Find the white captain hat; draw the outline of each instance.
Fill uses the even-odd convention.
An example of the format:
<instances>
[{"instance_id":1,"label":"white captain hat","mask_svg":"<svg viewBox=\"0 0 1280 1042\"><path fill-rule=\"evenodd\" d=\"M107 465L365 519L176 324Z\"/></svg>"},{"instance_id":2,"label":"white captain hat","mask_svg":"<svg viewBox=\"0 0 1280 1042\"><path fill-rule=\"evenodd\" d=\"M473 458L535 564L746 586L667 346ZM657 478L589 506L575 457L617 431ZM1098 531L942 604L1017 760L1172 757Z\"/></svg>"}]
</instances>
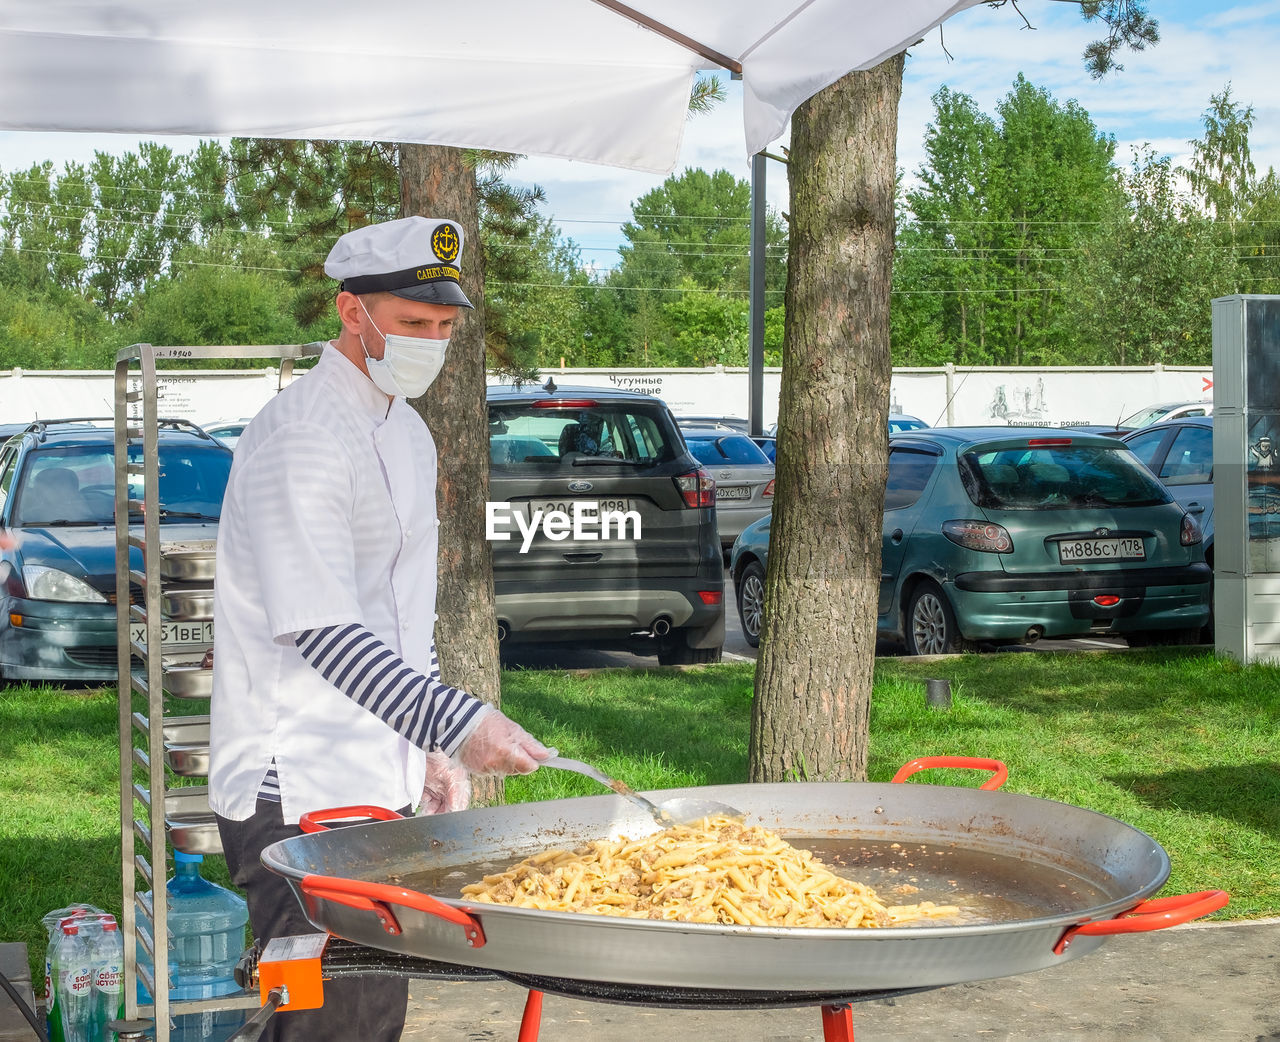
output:
<instances>
[{"instance_id":1,"label":"white captain hat","mask_svg":"<svg viewBox=\"0 0 1280 1042\"><path fill-rule=\"evenodd\" d=\"M413 216L355 229L341 236L330 251L324 266L325 273L340 282L340 289L357 294L387 292L409 299L444 305L473 307L459 284L463 233L459 224L450 220Z\"/></svg>"}]
</instances>

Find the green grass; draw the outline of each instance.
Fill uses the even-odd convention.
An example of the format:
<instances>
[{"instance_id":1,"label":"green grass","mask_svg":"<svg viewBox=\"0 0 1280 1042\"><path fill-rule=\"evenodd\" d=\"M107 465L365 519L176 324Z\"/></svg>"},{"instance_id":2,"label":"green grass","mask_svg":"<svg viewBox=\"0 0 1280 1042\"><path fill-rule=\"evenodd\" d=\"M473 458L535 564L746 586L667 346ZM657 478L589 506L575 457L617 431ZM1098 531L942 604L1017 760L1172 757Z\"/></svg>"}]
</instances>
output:
<instances>
[{"instance_id":1,"label":"green grass","mask_svg":"<svg viewBox=\"0 0 1280 1042\"><path fill-rule=\"evenodd\" d=\"M1174 865L1168 893L1220 887L1233 895L1223 918L1280 916L1280 667L1239 665L1204 653L1168 650L1113 654L1014 654L965 656L940 662L888 659L878 662L871 718L870 778L882 781L916 755L957 754L1001 758L1011 769L1006 791L1052 798L1112 815L1150 833L1166 848ZM0 688L0 939L27 942L34 964L43 957L42 914L77 900L119 911L116 709L113 692L75 693L53 688ZM512 672L503 675L504 710L544 740L641 788L741 782L746 776L753 665L743 664L678 671ZM542 771L506 782L506 799L514 802L600 793L595 783L563 771ZM923 681L931 676L951 680L954 706L945 712L926 706ZM959 770L924 775L936 783L976 785L986 776ZM220 858L208 862L210 878L227 882ZM203 712L198 704L182 703L182 713Z\"/></svg>"}]
</instances>

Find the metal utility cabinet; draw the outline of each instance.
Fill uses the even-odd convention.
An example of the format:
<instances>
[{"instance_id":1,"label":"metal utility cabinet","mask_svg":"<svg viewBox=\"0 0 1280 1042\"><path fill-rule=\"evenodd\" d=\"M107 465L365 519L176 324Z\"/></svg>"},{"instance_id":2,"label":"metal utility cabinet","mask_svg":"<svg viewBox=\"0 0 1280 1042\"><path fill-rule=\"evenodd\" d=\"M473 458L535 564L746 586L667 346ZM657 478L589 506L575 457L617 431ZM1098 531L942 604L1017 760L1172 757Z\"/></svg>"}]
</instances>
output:
<instances>
[{"instance_id":1,"label":"metal utility cabinet","mask_svg":"<svg viewBox=\"0 0 1280 1042\"><path fill-rule=\"evenodd\" d=\"M1244 662L1263 661L1280 662L1280 295L1238 295L1212 300L1214 391L1215 601L1215 650Z\"/></svg>"},{"instance_id":2,"label":"metal utility cabinet","mask_svg":"<svg viewBox=\"0 0 1280 1042\"><path fill-rule=\"evenodd\" d=\"M294 360L319 354L323 345L155 347L141 343L118 352L114 380L116 576L122 871L122 931L125 949L123 990L126 1020L154 1019L156 1042L169 1042L171 1016L260 1005L256 992L170 1003L168 983L169 975L166 880L169 845L189 854L221 854L221 844L205 786L190 783L208 772L209 716L170 714L185 700L206 700L212 692L212 669L204 654L212 648L212 613L216 540L166 541L158 497L160 430L189 423L159 418L156 360L279 359L280 387L290 380ZM138 980L154 998L152 1006L138 1003ZM151 956L152 968L137 965L138 944ZM131 566L132 551L140 551L142 568Z\"/></svg>"}]
</instances>

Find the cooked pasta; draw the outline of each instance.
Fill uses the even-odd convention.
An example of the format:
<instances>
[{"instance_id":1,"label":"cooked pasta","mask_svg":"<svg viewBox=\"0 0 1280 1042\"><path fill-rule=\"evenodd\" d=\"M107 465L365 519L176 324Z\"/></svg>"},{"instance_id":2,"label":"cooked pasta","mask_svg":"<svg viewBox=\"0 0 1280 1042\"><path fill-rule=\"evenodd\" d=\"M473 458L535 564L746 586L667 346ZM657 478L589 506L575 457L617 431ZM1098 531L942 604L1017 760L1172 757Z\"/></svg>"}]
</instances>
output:
<instances>
[{"instance_id":1,"label":"cooked pasta","mask_svg":"<svg viewBox=\"0 0 1280 1042\"><path fill-rule=\"evenodd\" d=\"M672 828L643 838L594 841L571 851L556 848L535 854L506 871L461 888L463 896L476 901L527 908L676 921L782 927L885 927L920 918L955 914L957 908L924 902L917 905L889 907L882 903L871 888L836 875L806 850L795 848L767 829L720 816Z\"/></svg>"}]
</instances>

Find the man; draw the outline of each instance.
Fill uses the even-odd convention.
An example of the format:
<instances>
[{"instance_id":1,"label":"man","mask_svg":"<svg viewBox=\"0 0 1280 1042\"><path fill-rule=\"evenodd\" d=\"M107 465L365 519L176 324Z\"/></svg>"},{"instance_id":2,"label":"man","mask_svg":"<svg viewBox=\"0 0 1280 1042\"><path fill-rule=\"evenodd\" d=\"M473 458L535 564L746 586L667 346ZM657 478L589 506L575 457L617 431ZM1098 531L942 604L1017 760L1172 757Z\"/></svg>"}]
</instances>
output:
<instances>
[{"instance_id":1,"label":"man","mask_svg":"<svg viewBox=\"0 0 1280 1042\"><path fill-rule=\"evenodd\" d=\"M310 810L371 803L408 813L422 799L425 812L463 809L469 798L468 773L529 773L551 752L498 711L441 680L434 640L437 541L435 444L420 417L404 400L424 393L444 363L448 339L467 300L458 282L463 233L453 222L413 217L351 231L336 242L324 267L340 283L335 304L342 328L314 369L280 393L246 429L238 444L220 523L215 604L216 649L211 729L210 799L233 880L247 892L251 924L258 939L313 931L286 882L260 865L260 853L268 844L299 834L298 818ZM321 1011L276 1014L263 1039L398 1039L404 1023L408 984L396 978L346 978L327 982Z\"/></svg>"}]
</instances>

